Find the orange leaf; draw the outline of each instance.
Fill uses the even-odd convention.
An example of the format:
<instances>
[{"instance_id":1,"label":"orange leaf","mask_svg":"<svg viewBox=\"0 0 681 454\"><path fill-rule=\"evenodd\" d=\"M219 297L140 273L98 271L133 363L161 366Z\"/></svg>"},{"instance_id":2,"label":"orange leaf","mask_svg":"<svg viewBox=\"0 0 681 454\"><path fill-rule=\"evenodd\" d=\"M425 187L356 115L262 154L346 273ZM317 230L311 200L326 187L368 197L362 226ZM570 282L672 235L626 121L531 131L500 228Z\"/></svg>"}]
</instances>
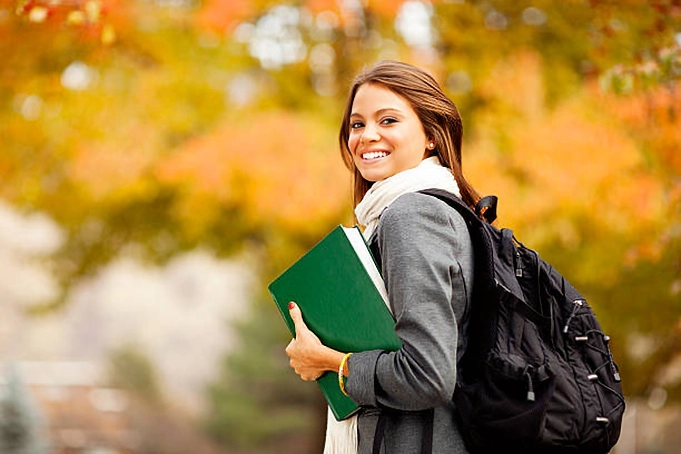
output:
<instances>
[{"instance_id":1,"label":"orange leaf","mask_svg":"<svg viewBox=\"0 0 681 454\"><path fill-rule=\"evenodd\" d=\"M256 13L252 1L248 0L207 0L196 16L196 21L199 26L217 32L224 32L231 31L239 22L244 20Z\"/></svg>"}]
</instances>

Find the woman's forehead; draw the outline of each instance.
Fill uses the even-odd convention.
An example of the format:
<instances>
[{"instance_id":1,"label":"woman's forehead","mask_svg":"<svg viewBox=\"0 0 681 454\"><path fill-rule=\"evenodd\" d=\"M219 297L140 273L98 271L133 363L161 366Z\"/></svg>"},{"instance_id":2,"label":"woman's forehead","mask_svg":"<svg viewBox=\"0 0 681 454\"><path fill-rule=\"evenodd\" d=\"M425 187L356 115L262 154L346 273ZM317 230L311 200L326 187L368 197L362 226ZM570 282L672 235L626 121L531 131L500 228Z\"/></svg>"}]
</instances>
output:
<instances>
[{"instance_id":1,"label":"woman's forehead","mask_svg":"<svg viewBox=\"0 0 681 454\"><path fill-rule=\"evenodd\" d=\"M362 115L373 114L391 110L406 113L414 112L412 105L408 100L385 85L376 83L366 83L359 86L354 97L351 110L351 115Z\"/></svg>"}]
</instances>

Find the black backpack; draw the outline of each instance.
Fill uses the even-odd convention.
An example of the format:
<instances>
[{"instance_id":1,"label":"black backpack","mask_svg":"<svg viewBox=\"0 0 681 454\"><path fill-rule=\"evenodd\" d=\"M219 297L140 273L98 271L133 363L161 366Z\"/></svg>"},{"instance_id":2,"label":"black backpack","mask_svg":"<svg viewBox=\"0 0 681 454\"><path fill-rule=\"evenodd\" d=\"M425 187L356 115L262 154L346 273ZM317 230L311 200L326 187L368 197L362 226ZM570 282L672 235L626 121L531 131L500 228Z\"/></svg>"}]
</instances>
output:
<instances>
[{"instance_id":1,"label":"black backpack","mask_svg":"<svg viewBox=\"0 0 681 454\"><path fill-rule=\"evenodd\" d=\"M600 454L609 452L619 438L625 403L618 371L609 347L609 337L603 333L594 313L580 293L535 252L516 240L511 229L498 229L490 224L496 217L496 196L482 198L474 213L461 199L445 191L432 189L421 192L435 196L457 210L467 223L475 254L475 279L467 335L467 346L459 368L454 398L460 430L470 453L561 453Z\"/></svg>"}]
</instances>

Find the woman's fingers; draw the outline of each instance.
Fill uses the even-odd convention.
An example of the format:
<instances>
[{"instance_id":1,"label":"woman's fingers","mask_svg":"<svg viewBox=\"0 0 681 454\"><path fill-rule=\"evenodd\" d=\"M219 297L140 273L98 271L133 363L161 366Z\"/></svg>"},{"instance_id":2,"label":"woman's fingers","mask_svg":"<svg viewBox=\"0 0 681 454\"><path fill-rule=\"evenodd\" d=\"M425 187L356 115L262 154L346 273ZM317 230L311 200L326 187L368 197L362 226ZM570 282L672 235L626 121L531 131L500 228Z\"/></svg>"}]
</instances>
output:
<instances>
[{"instance_id":1,"label":"woman's fingers","mask_svg":"<svg viewBox=\"0 0 681 454\"><path fill-rule=\"evenodd\" d=\"M316 364L318 348L321 344L318 339L308 328L303 320L302 313L296 303L290 301L289 306L289 312L295 326L295 338L291 340L285 350L290 359L289 364L303 380L314 380L320 376L322 372Z\"/></svg>"},{"instance_id":2,"label":"woman's fingers","mask_svg":"<svg viewBox=\"0 0 681 454\"><path fill-rule=\"evenodd\" d=\"M307 362L308 358L303 350L304 347L300 345L300 340L296 339L292 339L289 343L285 350L290 359L289 364L302 379L307 381L314 380L322 374L313 367L310 366Z\"/></svg>"}]
</instances>

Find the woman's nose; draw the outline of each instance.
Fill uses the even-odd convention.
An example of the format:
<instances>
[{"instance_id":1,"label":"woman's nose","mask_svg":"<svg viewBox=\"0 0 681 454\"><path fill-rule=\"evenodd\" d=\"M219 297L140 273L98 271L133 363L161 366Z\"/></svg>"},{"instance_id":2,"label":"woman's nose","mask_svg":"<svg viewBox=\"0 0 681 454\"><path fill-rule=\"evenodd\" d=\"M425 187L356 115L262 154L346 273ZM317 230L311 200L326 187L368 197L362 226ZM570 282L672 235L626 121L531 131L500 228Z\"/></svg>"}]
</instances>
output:
<instances>
[{"instance_id":1,"label":"woman's nose","mask_svg":"<svg viewBox=\"0 0 681 454\"><path fill-rule=\"evenodd\" d=\"M377 141L381 138L376 127L372 125L366 125L362 133L361 142L370 142Z\"/></svg>"}]
</instances>

